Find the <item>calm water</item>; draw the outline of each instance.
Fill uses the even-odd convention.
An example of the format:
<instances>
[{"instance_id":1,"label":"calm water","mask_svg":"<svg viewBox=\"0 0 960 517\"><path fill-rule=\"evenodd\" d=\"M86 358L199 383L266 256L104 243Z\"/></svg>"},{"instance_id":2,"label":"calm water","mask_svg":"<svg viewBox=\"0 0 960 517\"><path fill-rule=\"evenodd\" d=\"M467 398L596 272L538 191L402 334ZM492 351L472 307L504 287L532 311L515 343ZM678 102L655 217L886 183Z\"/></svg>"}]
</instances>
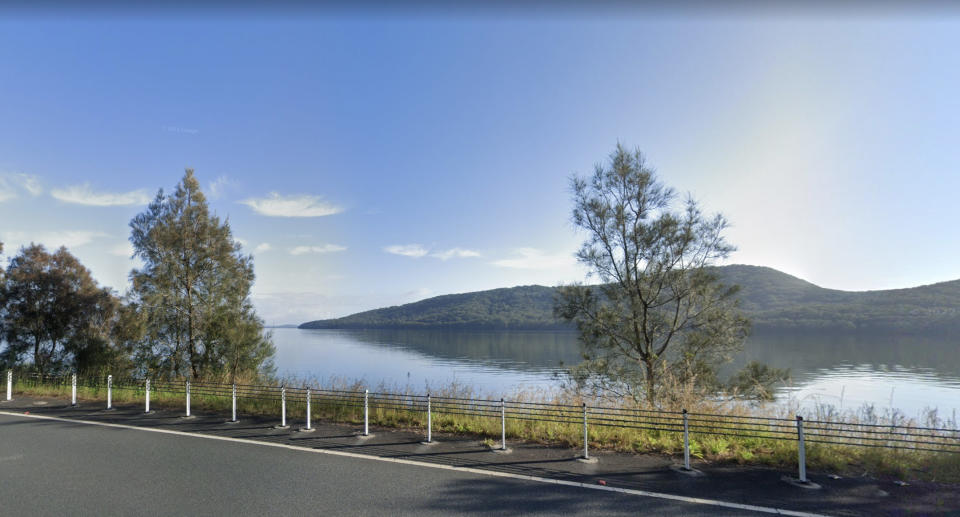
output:
<instances>
[{"instance_id":1,"label":"calm water","mask_svg":"<svg viewBox=\"0 0 960 517\"><path fill-rule=\"evenodd\" d=\"M574 332L522 331L492 332L405 330L319 330L273 329L279 374L326 381L331 379L358 380L370 385L407 386L418 390L456 382L474 387L483 393L496 395L520 388L555 388L563 364L573 364L581 360ZM726 370L731 371L752 359L792 370L792 384L778 390L778 400L790 400L805 406L824 403L848 409L872 403L880 411L894 407L913 417L928 407L936 407L944 417L960 411L960 348L956 341L909 338L860 338L825 336L751 336L742 355Z\"/></svg>"}]
</instances>

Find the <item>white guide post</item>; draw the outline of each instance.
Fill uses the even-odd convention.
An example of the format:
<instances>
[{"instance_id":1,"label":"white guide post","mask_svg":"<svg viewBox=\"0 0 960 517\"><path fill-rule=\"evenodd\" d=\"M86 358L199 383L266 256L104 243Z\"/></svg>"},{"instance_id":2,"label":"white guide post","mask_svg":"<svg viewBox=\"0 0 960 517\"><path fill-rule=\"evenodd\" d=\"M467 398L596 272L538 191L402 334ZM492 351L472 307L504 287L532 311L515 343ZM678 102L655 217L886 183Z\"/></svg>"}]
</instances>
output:
<instances>
[{"instance_id":1,"label":"white guide post","mask_svg":"<svg viewBox=\"0 0 960 517\"><path fill-rule=\"evenodd\" d=\"M232 384L232 417L231 422L237 422L237 403L236 388L236 384Z\"/></svg>"},{"instance_id":2,"label":"white guide post","mask_svg":"<svg viewBox=\"0 0 960 517\"><path fill-rule=\"evenodd\" d=\"M427 442L430 443L432 439L432 424L431 401L431 397L428 392L427 399L427 424L428 422L427 431Z\"/></svg>"},{"instance_id":3,"label":"white guide post","mask_svg":"<svg viewBox=\"0 0 960 517\"><path fill-rule=\"evenodd\" d=\"M369 394L369 390L365 388L364 401L364 427L363 436L369 436L369 409L368 404Z\"/></svg>"},{"instance_id":4,"label":"white guide post","mask_svg":"<svg viewBox=\"0 0 960 517\"><path fill-rule=\"evenodd\" d=\"M191 385L190 381L185 381L185 399L186 397L185 403L186 417L191 417Z\"/></svg>"},{"instance_id":5,"label":"white guide post","mask_svg":"<svg viewBox=\"0 0 960 517\"><path fill-rule=\"evenodd\" d=\"M150 380L146 378L145 385L145 413L150 413Z\"/></svg>"},{"instance_id":6,"label":"white guide post","mask_svg":"<svg viewBox=\"0 0 960 517\"><path fill-rule=\"evenodd\" d=\"M107 409L112 409L112 375L108 375L107 382Z\"/></svg>"},{"instance_id":7,"label":"white guide post","mask_svg":"<svg viewBox=\"0 0 960 517\"><path fill-rule=\"evenodd\" d=\"M688 413L686 409L683 409L683 418L684 440L684 470L691 471L690 462L689 434L688 425Z\"/></svg>"},{"instance_id":8,"label":"white guide post","mask_svg":"<svg viewBox=\"0 0 960 517\"><path fill-rule=\"evenodd\" d=\"M12 370L8 370L7 379L7 387L6 400L11 402L12 398Z\"/></svg>"},{"instance_id":9,"label":"white guide post","mask_svg":"<svg viewBox=\"0 0 960 517\"><path fill-rule=\"evenodd\" d=\"M583 438L584 448L584 459L589 459L588 440L588 432L587 411L587 407L585 401L583 404L583 432L584 440Z\"/></svg>"},{"instance_id":10,"label":"white guide post","mask_svg":"<svg viewBox=\"0 0 960 517\"><path fill-rule=\"evenodd\" d=\"M286 420L286 391L284 385L281 388L281 406L282 412L281 410L282 415L281 424L282 427L287 427Z\"/></svg>"},{"instance_id":11,"label":"white guide post","mask_svg":"<svg viewBox=\"0 0 960 517\"><path fill-rule=\"evenodd\" d=\"M311 429L311 393L310 388L306 388L306 429L309 430Z\"/></svg>"},{"instance_id":12,"label":"white guide post","mask_svg":"<svg viewBox=\"0 0 960 517\"><path fill-rule=\"evenodd\" d=\"M72 377L72 406L77 407L77 374L73 372Z\"/></svg>"},{"instance_id":13,"label":"white guide post","mask_svg":"<svg viewBox=\"0 0 960 517\"><path fill-rule=\"evenodd\" d=\"M501 411L502 429L501 450L507 451L506 443L505 422L505 403L503 398L501 398Z\"/></svg>"},{"instance_id":14,"label":"white guide post","mask_svg":"<svg viewBox=\"0 0 960 517\"><path fill-rule=\"evenodd\" d=\"M796 419L797 423L798 439L798 451L799 473L799 483L807 483L808 481L806 474L805 457L805 442L803 428L803 420L802 416L797 415Z\"/></svg>"}]
</instances>

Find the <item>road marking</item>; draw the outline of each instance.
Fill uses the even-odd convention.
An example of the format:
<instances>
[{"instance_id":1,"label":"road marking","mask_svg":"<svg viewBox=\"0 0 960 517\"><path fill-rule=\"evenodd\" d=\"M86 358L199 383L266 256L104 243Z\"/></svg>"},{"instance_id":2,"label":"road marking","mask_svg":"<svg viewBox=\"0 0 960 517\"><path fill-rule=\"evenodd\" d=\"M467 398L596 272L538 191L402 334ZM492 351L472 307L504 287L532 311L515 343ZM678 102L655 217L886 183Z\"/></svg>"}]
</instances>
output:
<instances>
[{"instance_id":1,"label":"road marking","mask_svg":"<svg viewBox=\"0 0 960 517\"><path fill-rule=\"evenodd\" d=\"M299 451L376 461L471 473L481 475L522 480L628 494L661 499L764 513L797 517L829 517L819 514L752 505L633 489L605 486L565 480L554 479L473 468L431 463L399 458L387 458L343 451L317 449L300 446L205 434L198 432L191 432L162 429L50 416L26 414L16 412L0 411L0 415L75 423L199 438L254 445L281 448Z\"/></svg>"}]
</instances>

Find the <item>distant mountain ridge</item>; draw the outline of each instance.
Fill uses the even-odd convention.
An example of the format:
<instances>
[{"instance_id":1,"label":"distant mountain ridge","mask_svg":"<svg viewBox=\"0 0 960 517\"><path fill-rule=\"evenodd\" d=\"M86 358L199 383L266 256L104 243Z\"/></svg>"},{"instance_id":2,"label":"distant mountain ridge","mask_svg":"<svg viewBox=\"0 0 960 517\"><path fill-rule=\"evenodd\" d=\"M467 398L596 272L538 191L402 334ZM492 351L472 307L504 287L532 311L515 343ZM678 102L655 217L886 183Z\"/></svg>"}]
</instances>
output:
<instances>
[{"instance_id":1,"label":"distant mountain ridge","mask_svg":"<svg viewBox=\"0 0 960 517\"><path fill-rule=\"evenodd\" d=\"M739 296L742 308L758 331L802 330L809 331L883 332L915 334L960 335L960 280L903 289L857 292L827 289L768 267L740 265L731 265L714 268L722 283L741 285ZM367 311L340 318L307 322L300 325L301 329L398 328L496 329L535 330L572 328L552 317L556 288L533 285L438 296L408 304Z\"/></svg>"}]
</instances>

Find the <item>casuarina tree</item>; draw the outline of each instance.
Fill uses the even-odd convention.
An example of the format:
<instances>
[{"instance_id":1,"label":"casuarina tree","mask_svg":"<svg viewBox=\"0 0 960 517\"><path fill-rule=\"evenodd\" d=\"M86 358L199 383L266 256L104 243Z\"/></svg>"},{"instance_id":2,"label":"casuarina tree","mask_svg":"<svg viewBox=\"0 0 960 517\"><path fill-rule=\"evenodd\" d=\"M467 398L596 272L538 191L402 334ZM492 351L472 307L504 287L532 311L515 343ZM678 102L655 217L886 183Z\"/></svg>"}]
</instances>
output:
<instances>
[{"instance_id":1,"label":"casuarina tree","mask_svg":"<svg viewBox=\"0 0 960 517\"><path fill-rule=\"evenodd\" d=\"M665 379L680 380L685 384L714 382L714 365L728 358L741 347L750 325L736 306L737 288L720 284L709 267L735 250L722 235L728 224L723 215L706 216L691 196L678 203L676 192L662 184L639 151L629 151L618 144L606 165L597 165L590 177L572 177L573 223L587 235L576 256L600 282L598 286L572 285L562 287L555 308L556 315L577 325L585 361L571 371L579 385L617 396L628 396L657 405Z\"/></svg>"},{"instance_id":2,"label":"casuarina tree","mask_svg":"<svg viewBox=\"0 0 960 517\"><path fill-rule=\"evenodd\" d=\"M212 214L192 169L188 169L173 193L167 195L161 190L146 210L131 221L133 247L143 266L131 272L131 301L142 319L143 338L136 357L151 370L162 375L200 378L235 379L239 376L253 376L271 371L274 348L250 301L250 290L254 280L252 256L242 254L240 245L233 239L229 224Z\"/></svg>"}]
</instances>

